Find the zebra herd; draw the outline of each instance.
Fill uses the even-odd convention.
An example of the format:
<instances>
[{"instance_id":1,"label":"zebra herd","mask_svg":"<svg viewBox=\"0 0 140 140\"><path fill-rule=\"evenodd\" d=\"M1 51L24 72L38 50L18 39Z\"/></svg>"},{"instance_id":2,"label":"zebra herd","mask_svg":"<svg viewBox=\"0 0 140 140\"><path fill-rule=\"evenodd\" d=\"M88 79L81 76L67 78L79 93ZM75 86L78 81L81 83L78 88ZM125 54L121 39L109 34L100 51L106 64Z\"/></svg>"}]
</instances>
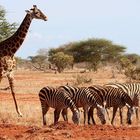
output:
<instances>
[{"instance_id":1,"label":"zebra herd","mask_svg":"<svg viewBox=\"0 0 140 140\"><path fill-rule=\"evenodd\" d=\"M136 119L138 120L139 94L140 96L140 83L123 83L125 84L117 83L110 83L112 84L107 84L102 86L98 85L94 85L87 87L76 87L67 85L56 88L49 87L47 86L41 89L39 93L39 98L41 103L43 120L43 125L46 125L46 115L50 107L55 109L54 112L54 123L55 125L58 121L61 113L64 120L64 121L68 121L68 112L67 110L69 107L72 112L72 119L75 124L79 124L80 114L78 109L82 107L84 111L84 124L88 123L89 125L90 123L90 119L92 119L92 123L96 125L96 123L94 119L93 112L96 107L97 111L97 115L99 118L102 124L106 124L106 119L105 114L109 115L107 108L108 110L111 106L113 109L113 113L111 121L112 126L113 125L115 116L118 108L119 108L120 118L120 123L123 124L122 117L123 106L127 106L127 124L131 124L132 115L136 110Z\"/></svg>"}]
</instances>

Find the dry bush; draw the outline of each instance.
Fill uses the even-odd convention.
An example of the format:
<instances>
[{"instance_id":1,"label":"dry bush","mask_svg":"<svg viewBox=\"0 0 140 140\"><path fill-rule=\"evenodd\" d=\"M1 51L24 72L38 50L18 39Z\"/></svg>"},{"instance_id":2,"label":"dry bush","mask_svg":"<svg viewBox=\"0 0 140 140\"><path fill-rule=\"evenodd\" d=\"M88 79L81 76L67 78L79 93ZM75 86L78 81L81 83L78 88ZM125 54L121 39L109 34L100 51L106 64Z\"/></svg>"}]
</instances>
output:
<instances>
[{"instance_id":1,"label":"dry bush","mask_svg":"<svg viewBox=\"0 0 140 140\"><path fill-rule=\"evenodd\" d=\"M89 84L92 83L92 78L87 75L84 75L78 74L75 79L75 82L73 83L76 87L77 86L85 84Z\"/></svg>"}]
</instances>

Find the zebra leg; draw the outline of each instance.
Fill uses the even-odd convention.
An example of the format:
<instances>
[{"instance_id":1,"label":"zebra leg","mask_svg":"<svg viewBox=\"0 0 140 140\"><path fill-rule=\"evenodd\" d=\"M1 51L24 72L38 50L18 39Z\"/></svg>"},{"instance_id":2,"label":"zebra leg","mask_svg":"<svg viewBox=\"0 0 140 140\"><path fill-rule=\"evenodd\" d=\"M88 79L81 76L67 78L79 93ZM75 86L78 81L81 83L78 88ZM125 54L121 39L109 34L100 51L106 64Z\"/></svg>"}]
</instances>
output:
<instances>
[{"instance_id":1,"label":"zebra leg","mask_svg":"<svg viewBox=\"0 0 140 140\"><path fill-rule=\"evenodd\" d=\"M132 124L131 117L133 113L133 112L132 108L128 108L127 115L127 122L128 124Z\"/></svg>"},{"instance_id":2,"label":"zebra leg","mask_svg":"<svg viewBox=\"0 0 140 140\"><path fill-rule=\"evenodd\" d=\"M138 121L139 119L138 111L139 103L139 97L137 96L136 95L133 99L133 103L135 107L136 120Z\"/></svg>"},{"instance_id":3,"label":"zebra leg","mask_svg":"<svg viewBox=\"0 0 140 140\"><path fill-rule=\"evenodd\" d=\"M108 109L106 107L106 111L109 121L111 120L109 114Z\"/></svg>"},{"instance_id":4,"label":"zebra leg","mask_svg":"<svg viewBox=\"0 0 140 140\"><path fill-rule=\"evenodd\" d=\"M122 125L123 124L122 111L124 109L120 108L119 107L120 119L120 124Z\"/></svg>"},{"instance_id":5,"label":"zebra leg","mask_svg":"<svg viewBox=\"0 0 140 140\"><path fill-rule=\"evenodd\" d=\"M86 124L86 120L88 113L88 107L84 107L84 126Z\"/></svg>"},{"instance_id":6,"label":"zebra leg","mask_svg":"<svg viewBox=\"0 0 140 140\"><path fill-rule=\"evenodd\" d=\"M60 114L61 110L57 109L55 109L54 114L54 125L57 123L60 116Z\"/></svg>"},{"instance_id":7,"label":"zebra leg","mask_svg":"<svg viewBox=\"0 0 140 140\"><path fill-rule=\"evenodd\" d=\"M84 124L85 126L86 118L86 110L84 110Z\"/></svg>"},{"instance_id":8,"label":"zebra leg","mask_svg":"<svg viewBox=\"0 0 140 140\"><path fill-rule=\"evenodd\" d=\"M48 112L49 108L49 107L46 103L42 102L44 103L41 102L42 112L43 121L43 125L46 125L46 113Z\"/></svg>"},{"instance_id":9,"label":"zebra leg","mask_svg":"<svg viewBox=\"0 0 140 140\"><path fill-rule=\"evenodd\" d=\"M113 113L111 123L113 125L114 120L116 113L118 107L113 107Z\"/></svg>"},{"instance_id":10,"label":"zebra leg","mask_svg":"<svg viewBox=\"0 0 140 140\"><path fill-rule=\"evenodd\" d=\"M136 117L137 122L139 119L138 110L139 112L138 107L136 107L135 109Z\"/></svg>"},{"instance_id":11,"label":"zebra leg","mask_svg":"<svg viewBox=\"0 0 140 140\"><path fill-rule=\"evenodd\" d=\"M92 123L95 125L96 124L94 119L93 114L94 109L95 108L91 107L90 108L88 111L88 124L90 124L90 117L92 119Z\"/></svg>"},{"instance_id":12,"label":"zebra leg","mask_svg":"<svg viewBox=\"0 0 140 140\"><path fill-rule=\"evenodd\" d=\"M0 83L1 83L3 76L2 78L3 75L1 69L0 72Z\"/></svg>"},{"instance_id":13,"label":"zebra leg","mask_svg":"<svg viewBox=\"0 0 140 140\"><path fill-rule=\"evenodd\" d=\"M62 110L62 116L65 122L66 120L68 123L68 117L67 116L68 112L67 108L66 108Z\"/></svg>"}]
</instances>

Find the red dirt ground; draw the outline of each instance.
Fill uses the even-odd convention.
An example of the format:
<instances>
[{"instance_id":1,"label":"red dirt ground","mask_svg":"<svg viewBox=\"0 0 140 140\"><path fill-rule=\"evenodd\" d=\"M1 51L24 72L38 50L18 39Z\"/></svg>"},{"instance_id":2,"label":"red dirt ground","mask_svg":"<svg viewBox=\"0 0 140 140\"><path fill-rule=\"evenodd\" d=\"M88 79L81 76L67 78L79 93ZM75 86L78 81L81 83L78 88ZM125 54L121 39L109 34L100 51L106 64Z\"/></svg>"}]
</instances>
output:
<instances>
[{"instance_id":1,"label":"red dirt ground","mask_svg":"<svg viewBox=\"0 0 140 140\"><path fill-rule=\"evenodd\" d=\"M72 123L68 123L60 121L59 123L54 126L55 125L51 125L44 127L40 126L28 125L22 125L25 123L23 123L19 125L15 123L10 122L0 122L0 140L50 140L98 140L102 139L107 140L140 140L140 129L139 125L126 126L116 126L116 127L109 125L94 125L96 126L90 125L76 125ZM16 97L20 104L22 104L26 106L28 103L35 104L36 106L40 106L37 94L30 94L27 92L23 91L22 93L18 94L16 94ZM3 105L11 104L13 110L13 100L11 94L9 97L9 91L3 91L5 92L0 92L0 102L5 102L5 104ZM27 90L27 86L30 90L30 86L29 86L25 85L25 86ZM31 82L37 81L39 81L38 78ZM25 84L30 81L28 80L23 83ZM18 84L21 81L17 79ZM38 86L34 86L33 88L38 88ZM46 78L47 76L44 76L42 79ZM29 83L29 85L32 85L32 83ZM18 89L21 89L20 85ZM47 80L45 79L44 81L46 82ZM7 111L5 110L4 114ZM2 111L0 115L2 115ZM7 118L10 119L12 118Z\"/></svg>"},{"instance_id":2,"label":"red dirt ground","mask_svg":"<svg viewBox=\"0 0 140 140\"><path fill-rule=\"evenodd\" d=\"M99 139L110 140L135 140L139 140L140 138L140 127L132 126L126 126L114 127L110 125L94 125L96 126L90 125L79 125L79 126L72 123L69 123L60 121L57 125L51 125L44 127L19 125L6 123L0 124L0 140L16 140L14 139L22 140L26 140L24 139L31 140L68 140L66 139L73 140L95 140ZM17 99L23 102L25 102L23 101L29 102L33 101L35 105L36 104L38 103L38 96L34 94L17 94ZM8 101L12 102L12 97L10 97L8 93L1 93L0 96L0 101L4 100L5 102L8 98Z\"/></svg>"},{"instance_id":3,"label":"red dirt ground","mask_svg":"<svg viewBox=\"0 0 140 140\"><path fill-rule=\"evenodd\" d=\"M3 140L11 139L13 140L17 139L22 140L26 139L29 140L67 140L65 139L74 140L95 140L99 139L110 140L134 140L139 140L140 138L140 128L138 127L114 127L109 125L105 125L87 126L89 125L83 126L84 125L80 126L74 124L63 122L59 122L59 123L54 126L55 125L52 125L44 127L30 126L31 127L23 126L8 124L0 124L0 139Z\"/></svg>"}]
</instances>

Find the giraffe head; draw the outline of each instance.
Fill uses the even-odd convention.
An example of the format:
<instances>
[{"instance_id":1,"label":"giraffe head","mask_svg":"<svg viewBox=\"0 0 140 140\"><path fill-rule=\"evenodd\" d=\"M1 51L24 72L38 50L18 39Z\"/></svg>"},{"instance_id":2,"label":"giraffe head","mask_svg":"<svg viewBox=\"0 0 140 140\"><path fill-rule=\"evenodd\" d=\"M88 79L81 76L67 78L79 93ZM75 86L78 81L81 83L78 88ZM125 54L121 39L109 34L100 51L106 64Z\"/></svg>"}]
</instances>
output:
<instances>
[{"instance_id":1,"label":"giraffe head","mask_svg":"<svg viewBox=\"0 0 140 140\"><path fill-rule=\"evenodd\" d=\"M43 12L39 9L38 9L36 5L33 5L33 8L29 9L31 10L26 10L27 13L31 15L32 18L41 19L45 21L49 20L48 19L46 15L45 17L45 13L44 15Z\"/></svg>"}]
</instances>

